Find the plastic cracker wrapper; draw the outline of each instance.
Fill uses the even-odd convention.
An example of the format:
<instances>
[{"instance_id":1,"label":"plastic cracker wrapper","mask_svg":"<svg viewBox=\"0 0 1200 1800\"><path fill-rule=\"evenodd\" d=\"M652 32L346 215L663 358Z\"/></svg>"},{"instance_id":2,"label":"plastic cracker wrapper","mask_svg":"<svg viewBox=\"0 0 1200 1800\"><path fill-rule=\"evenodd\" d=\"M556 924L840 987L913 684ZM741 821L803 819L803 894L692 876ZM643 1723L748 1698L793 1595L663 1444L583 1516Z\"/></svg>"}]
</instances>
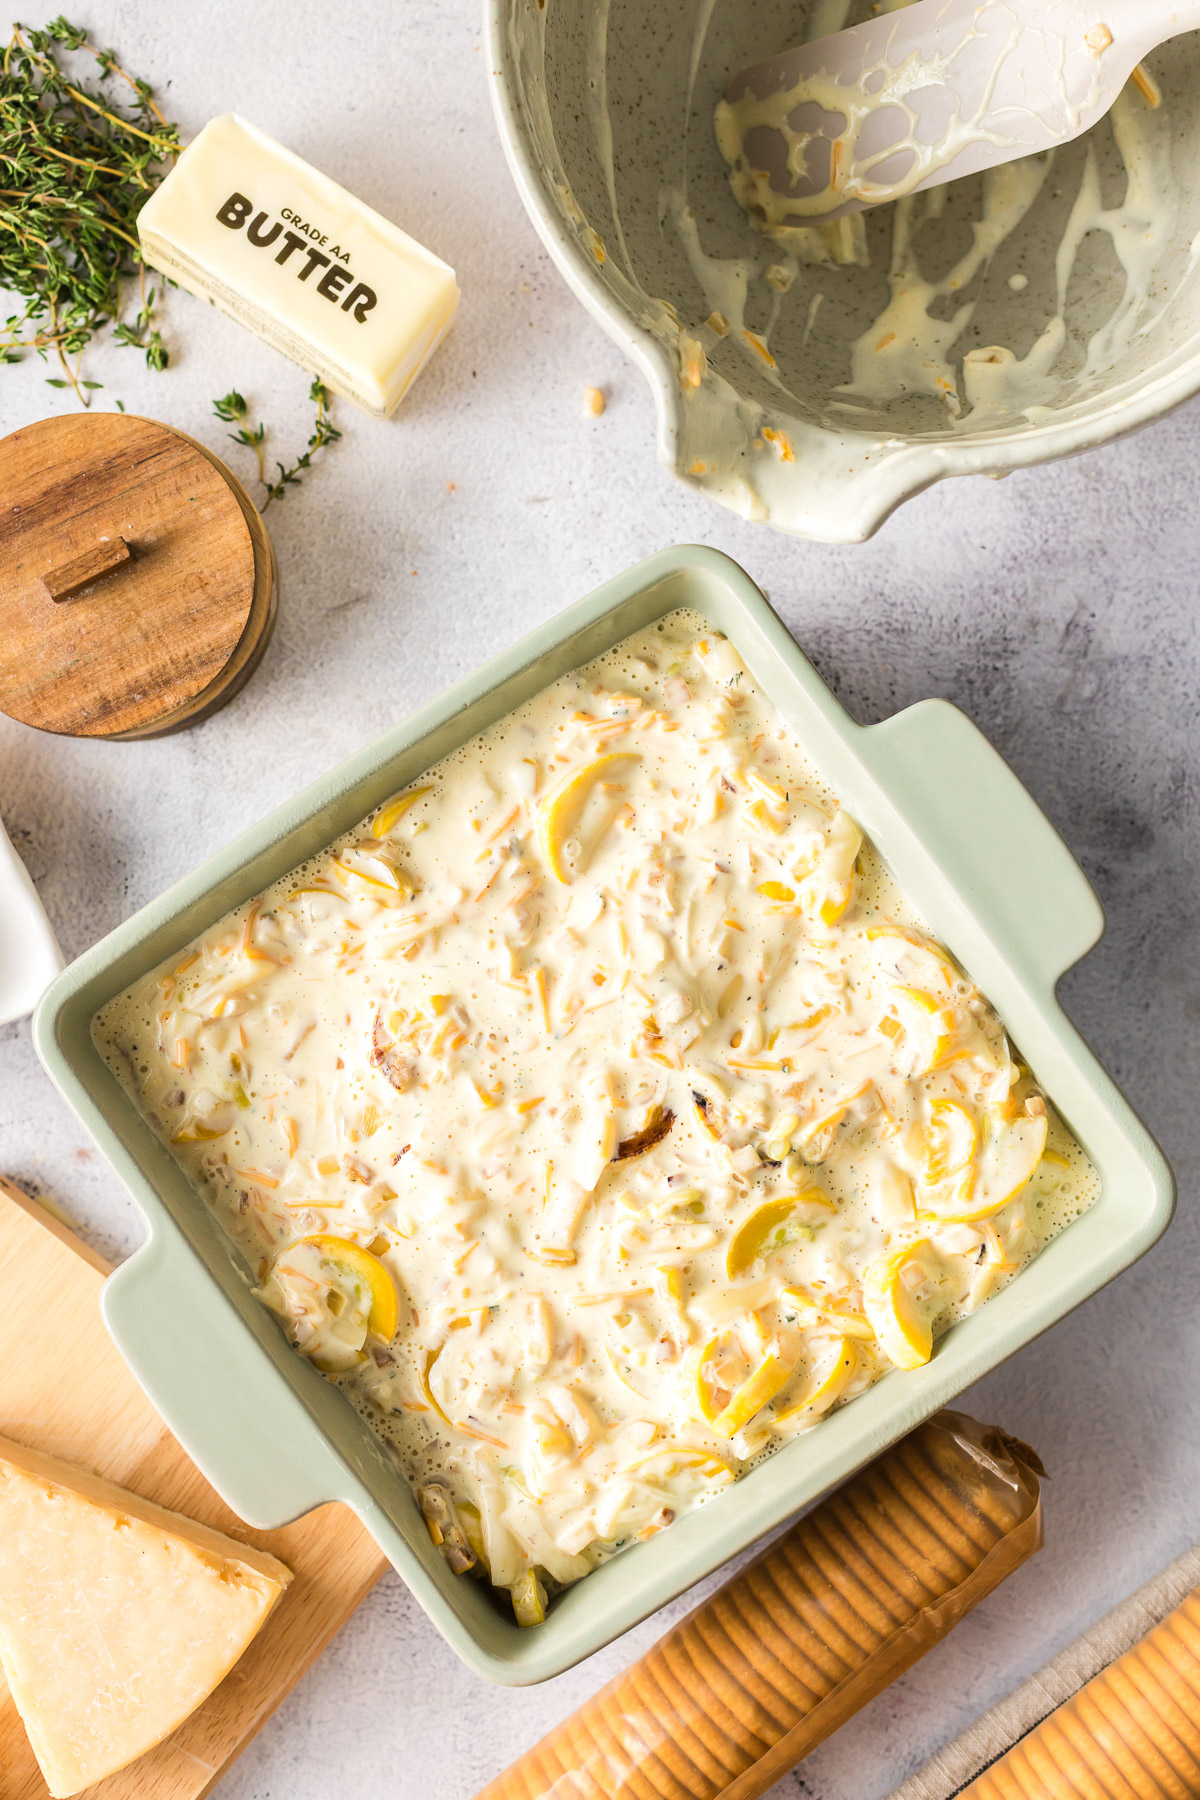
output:
<instances>
[{"instance_id":1,"label":"plastic cracker wrapper","mask_svg":"<svg viewBox=\"0 0 1200 1800\"><path fill-rule=\"evenodd\" d=\"M971 1608L1041 1546L1042 1534L1038 1458L1029 1448L959 1413L941 1412L829 1496L765 1552L675 1627L662 1641L480 1792L476 1800L753 1800L943 1638Z\"/></svg>"},{"instance_id":2,"label":"plastic cracker wrapper","mask_svg":"<svg viewBox=\"0 0 1200 1800\"><path fill-rule=\"evenodd\" d=\"M891 1800L1076 1800L1189 1800L1200 1795L1200 1545L1193 1547L1079 1637L897 1789Z\"/></svg>"},{"instance_id":3,"label":"plastic cracker wrapper","mask_svg":"<svg viewBox=\"0 0 1200 1800\"><path fill-rule=\"evenodd\" d=\"M1186 1800L1200 1795L1200 1594L1193 1594L1144 1638L1066 1702L963 1791L963 1800L1076 1800L1079 1795L1118 1796L1122 1800Z\"/></svg>"}]
</instances>

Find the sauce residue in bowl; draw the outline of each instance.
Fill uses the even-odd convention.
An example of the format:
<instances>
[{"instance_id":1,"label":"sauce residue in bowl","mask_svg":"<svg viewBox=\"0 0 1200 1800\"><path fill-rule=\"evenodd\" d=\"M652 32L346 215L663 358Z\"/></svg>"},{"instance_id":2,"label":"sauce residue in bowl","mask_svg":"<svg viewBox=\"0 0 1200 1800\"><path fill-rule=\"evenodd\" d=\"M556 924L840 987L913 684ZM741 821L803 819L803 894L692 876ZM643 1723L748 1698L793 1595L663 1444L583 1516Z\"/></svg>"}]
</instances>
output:
<instances>
[{"instance_id":1,"label":"sauce residue in bowl","mask_svg":"<svg viewBox=\"0 0 1200 1800\"><path fill-rule=\"evenodd\" d=\"M952 443L950 468L1002 471L1039 453L1019 446L1033 428L1065 427L1096 436L1193 335L1187 300L1200 250L1187 225L1195 209L1173 163L1182 74L1189 66L1181 44L1161 54L1164 94L1150 74L1075 144L822 224L792 225L769 213L756 232L734 199L714 131L714 108L732 73L797 37L795 9L740 0L694 0L676 28L627 0L560 0L544 9L515 7L508 33L529 150L589 271L587 285L653 354L646 359L660 393L660 453L682 478L745 517L836 542L866 535L897 501L938 474L937 448ZM817 0L801 12L812 40L865 16L855 0ZM753 121L729 120L731 153Z\"/></svg>"},{"instance_id":2,"label":"sauce residue in bowl","mask_svg":"<svg viewBox=\"0 0 1200 1800\"><path fill-rule=\"evenodd\" d=\"M1055 260L1053 307L1031 346L1021 355L1008 343L970 347L964 340L978 301L978 282L1037 202L1054 162L1052 152L1031 156L986 171L980 179L981 201L968 249L936 278L924 273L918 239L923 227L943 216L947 200L942 188L912 192L937 164L951 164L972 141L979 122L965 119L936 144L921 143L916 112L906 147L918 152L901 179L879 197L892 211L887 306L850 345L852 372L831 407L848 418L910 395L927 395L942 403L949 428L973 431L1018 417L1033 422L1063 386L1059 358L1067 342L1068 294L1083 242L1092 231L1107 234L1124 273L1124 292L1103 327L1092 335L1075 383L1079 388L1115 362L1147 320L1145 311L1164 250L1171 241L1178 210L1169 150L1169 124L1157 92L1143 75L1141 87L1131 81L1114 106L1110 122L1127 183L1120 204L1105 204L1096 149L1089 145ZM766 278L786 293L804 263L867 266L872 262L865 217L853 214L828 224L795 222L796 213L831 211L828 193L791 201L751 166L746 140L766 126L782 134L790 157L803 150L804 134L790 121L802 102L814 100L832 112L844 101L844 89L810 79L789 92L718 102L714 127L735 196L757 230L785 250L785 260ZM851 134L861 130L876 106L902 92L907 71L902 65L879 92L848 102ZM733 299L727 275L714 271L695 242L691 264L717 310ZM851 9L848 1L813 8L809 41L843 27ZM1012 292L1024 292L1029 277L1015 269ZM769 348L771 330L757 334Z\"/></svg>"}]
</instances>

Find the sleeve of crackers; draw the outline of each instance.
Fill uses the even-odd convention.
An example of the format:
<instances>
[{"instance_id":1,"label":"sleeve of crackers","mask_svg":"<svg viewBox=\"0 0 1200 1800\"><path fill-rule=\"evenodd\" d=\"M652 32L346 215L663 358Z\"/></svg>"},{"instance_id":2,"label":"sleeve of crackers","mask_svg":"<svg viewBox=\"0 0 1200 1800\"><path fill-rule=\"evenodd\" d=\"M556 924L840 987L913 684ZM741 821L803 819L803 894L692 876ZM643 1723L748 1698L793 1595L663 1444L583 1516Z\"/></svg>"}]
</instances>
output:
<instances>
[{"instance_id":1,"label":"sleeve of crackers","mask_svg":"<svg viewBox=\"0 0 1200 1800\"><path fill-rule=\"evenodd\" d=\"M945 1636L969 1610L1041 1546L1040 1463L1028 1448L960 1414L943 1411L834 1492L615 1680L486 1787L476 1800L704 1800L757 1800L789 1769Z\"/></svg>"},{"instance_id":2,"label":"sleeve of crackers","mask_svg":"<svg viewBox=\"0 0 1200 1800\"><path fill-rule=\"evenodd\" d=\"M1200 1593L1197 1589L1141 1639L1048 1716L962 1792L962 1800L1077 1800L1081 1796L1103 1800L1187 1800L1200 1794Z\"/></svg>"}]
</instances>

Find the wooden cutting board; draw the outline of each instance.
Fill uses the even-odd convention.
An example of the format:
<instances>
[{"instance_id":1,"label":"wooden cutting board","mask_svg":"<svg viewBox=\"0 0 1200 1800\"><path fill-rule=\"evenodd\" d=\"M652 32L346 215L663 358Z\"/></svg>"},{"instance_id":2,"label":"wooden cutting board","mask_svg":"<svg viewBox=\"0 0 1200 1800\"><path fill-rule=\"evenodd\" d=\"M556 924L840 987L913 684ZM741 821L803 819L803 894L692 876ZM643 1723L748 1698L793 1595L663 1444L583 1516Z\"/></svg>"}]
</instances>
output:
<instances>
[{"instance_id":1,"label":"wooden cutting board","mask_svg":"<svg viewBox=\"0 0 1200 1800\"><path fill-rule=\"evenodd\" d=\"M274 1533L251 1532L229 1511L176 1442L127 1369L103 1326L98 1298L108 1266L66 1227L0 1177L0 1434L78 1463L159 1503L275 1553L296 1576L264 1628L223 1684L174 1735L131 1767L88 1790L89 1800L197 1800L208 1793L388 1566L377 1546L346 1507L329 1505ZM47 1790L0 1675L0 1795L3 1800L46 1800Z\"/></svg>"}]
</instances>

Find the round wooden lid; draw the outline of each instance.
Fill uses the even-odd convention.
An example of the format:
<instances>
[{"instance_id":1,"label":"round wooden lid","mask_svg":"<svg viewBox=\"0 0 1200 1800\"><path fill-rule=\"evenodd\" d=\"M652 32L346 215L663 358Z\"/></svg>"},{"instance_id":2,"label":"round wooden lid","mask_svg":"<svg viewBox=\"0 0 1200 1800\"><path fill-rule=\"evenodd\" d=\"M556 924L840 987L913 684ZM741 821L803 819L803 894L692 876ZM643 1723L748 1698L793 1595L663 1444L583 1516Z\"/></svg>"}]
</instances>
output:
<instances>
[{"instance_id":1,"label":"round wooden lid","mask_svg":"<svg viewBox=\"0 0 1200 1800\"><path fill-rule=\"evenodd\" d=\"M52 417L0 439L0 709L29 725L58 733L104 737L146 735L171 720L213 684L242 641L255 597L256 562L250 527L228 474L190 439L157 422L120 413Z\"/></svg>"}]
</instances>

